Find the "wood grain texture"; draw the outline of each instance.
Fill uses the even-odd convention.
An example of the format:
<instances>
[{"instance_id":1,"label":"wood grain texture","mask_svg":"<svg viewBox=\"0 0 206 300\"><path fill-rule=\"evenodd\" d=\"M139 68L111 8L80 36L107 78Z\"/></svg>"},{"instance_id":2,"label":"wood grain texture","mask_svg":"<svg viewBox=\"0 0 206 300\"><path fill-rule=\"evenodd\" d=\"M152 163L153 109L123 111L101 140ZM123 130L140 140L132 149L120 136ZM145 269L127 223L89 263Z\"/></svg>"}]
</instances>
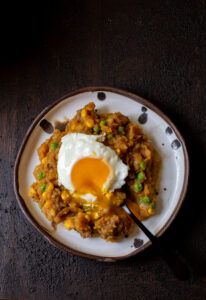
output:
<instances>
[{"instance_id":1,"label":"wood grain texture","mask_svg":"<svg viewBox=\"0 0 206 300\"><path fill-rule=\"evenodd\" d=\"M6 20L13 9L13 15L20 16L9 23L0 23L1 42L0 57L0 123L1 127L0 140L1 144L0 161L0 298L15 299L62 299L183 299L187 297L191 299L206 299L206 205L204 193L205 177L200 175L205 173L206 155L206 1L185 0L181 1L122 0L106 1L94 0L74 1L58 0L43 5L39 1L35 1L35 9L28 12L26 6L6 8L4 15ZM166 113L179 128L186 140L190 156L191 166L190 184L186 200L178 216L163 238L177 245L182 252L191 262L196 270L197 278L192 282L181 282L175 279L163 261L150 249L134 258L113 264L102 263L72 256L53 247L39 235L25 219L18 206L14 196L12 184L12 174L16 154L27 129L36 115L47 105L70 90L91 85L106 85L126 89L150 100ZM22 23L18 26L18 18Z\"/></svg>"}]
</instances>

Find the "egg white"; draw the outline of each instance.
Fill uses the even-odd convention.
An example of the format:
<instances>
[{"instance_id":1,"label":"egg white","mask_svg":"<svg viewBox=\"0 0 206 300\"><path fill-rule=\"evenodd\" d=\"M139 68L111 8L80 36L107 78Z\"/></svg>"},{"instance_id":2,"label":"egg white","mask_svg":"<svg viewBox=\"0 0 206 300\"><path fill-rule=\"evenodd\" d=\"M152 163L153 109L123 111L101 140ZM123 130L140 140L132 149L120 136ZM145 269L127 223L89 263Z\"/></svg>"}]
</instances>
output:
<instances>
[{"instance_id":1,"label":"egg white","mask_svg":"<svg viewBox=\"0 0 206 300\"><path fill-rule=\"evenodd\" d=\"M66 188L71 192L75 192L75 188L72 183L70 174L75 163L79 160L86 157L90 157L103 159L104 161L108 163L111 169L110 175L108 177L103 186L103 192L111 192L122 187L125 183L125 179L128 174L128 166L122 162L114 150L100 142L96 141L102 137L101 135L88 135L81 133L72 133L64 136L61 141L61 145L58 156L57 166L58 178L59 184L64 186Z\"/></svg>"}]
</instances>

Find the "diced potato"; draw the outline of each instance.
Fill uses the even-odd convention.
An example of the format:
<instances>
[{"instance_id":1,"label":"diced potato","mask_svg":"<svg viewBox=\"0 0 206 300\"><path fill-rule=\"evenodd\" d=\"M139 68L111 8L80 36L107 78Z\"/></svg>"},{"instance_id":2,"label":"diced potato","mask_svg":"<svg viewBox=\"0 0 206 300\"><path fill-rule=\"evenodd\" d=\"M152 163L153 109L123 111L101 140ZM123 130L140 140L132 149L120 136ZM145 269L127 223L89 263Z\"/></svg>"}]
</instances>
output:
<instances>
[{"instance_id":1,"label":"diced potato","mask_svg":"<svg viewBox=\"0 0 206 300\"><path fill-rule=\"evenodd\" d=\"M144 184L144 194L148 196L150 193L149 187L148 184Z\"/></svg>"},{"instance_id":2,"label":"diced potato","mask_svg":"<svg viewBox=\"0 0 206 300\"><path fill-rule=\"evenodd\" d=\"M82 109L81 112L81 117L84 118L87 116L87 112L86 109Z\"/></svg>"},{"instance_id":3,"label":"diced potato","mask_svg":"<svg viewBox=\"0 0 206 300\"><path fill-rule=\"evenodd\" d=\"M44 157L41 161L42 164L46 164L47 162L47 157Z\"/></svg>"},{"instance_id":4,"label":"diced potato","mask_svg":"<svg viewBox=\"0 0 206 300\"><path fill-rule=\"evenodd\" d=\"M29 192L29 196L33 197L34 196L36 195L36 192L34 188L32 187L30 187Z\"/></svg>"}]
</instances>

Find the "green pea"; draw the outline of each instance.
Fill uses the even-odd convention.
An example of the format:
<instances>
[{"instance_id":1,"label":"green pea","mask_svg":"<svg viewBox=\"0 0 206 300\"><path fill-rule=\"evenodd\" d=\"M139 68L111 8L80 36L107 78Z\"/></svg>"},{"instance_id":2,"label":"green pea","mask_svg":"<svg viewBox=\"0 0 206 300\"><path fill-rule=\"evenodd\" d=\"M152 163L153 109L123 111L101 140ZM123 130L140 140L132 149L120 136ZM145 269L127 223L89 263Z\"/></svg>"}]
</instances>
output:
<instances>
[{"instance_id":1,"label":"green pea","mask_svg":"<svg viewBox=\"0 0 206 300\"><path fill-rule=\"evenodd\" d=\"M145 180L146 177L145 176L144 172L140 171L142 172L137 173L137 179L140 180Z\"/></svg>"},{"instance_id":2,"label":"green pea","mask_svg":"<svg viewBox=\"0 0 206 300\"><path fill-rule=\"evenodd\" d=\"M41 192L45 192L46 188L46 184L44 183L45 184L41 184L40 187Z\"/></svg>"},{"instance_id":3,"label":"green pea","mask_svg":"<svg viewBox=\"0 0 206 300\"><path fill-rule=\"evenodd\" d=\"M93 131L96 133L99 133L100 129L98 125L97 125L93 127Z\"/></svg>"},{"instance_id":4,"label":"green pea","mask_svg":"<svg viewBox=\"0 0 206 300\"><path fill-rule=\"evenodd\" d=\"M141 169L144 170L146 169L146 165L145 161L141 161L140 166Z\"/></svg>"},{"instance_id":5,"label":"green pea","mask_svg":"<svg viewBox=\"0 0 206 300\"><path fill-rule=\"evenodd\" d=\"M150 204L152 202L150 198L151 197L146 196L142 196L140 199L141 202L145 204Z\"/></svg>"},{"instance_id":6,"label":"green pea","mask_svg":"<svg viewBox=\"0 0 206 300\"><path fill-rule=\"evenodd\" d=\"M133 187L134 191L138 193L138 192L142 191L143 187L144 186L140 183L135 183Z\"/></svg>"},{"instance_id":7,"label":"green pea","mask_svg":"<svg viewBox=\"0 0 206 300\"><path fill-rule=\"evenodd\" d=\"M42 170L38 175L38 179L40 180L44 178L45 178L45 174Z\"/></svg>"},{"instance_id":8,"label":"green pea","mask_svg":"<svg viewBox=\"0 0 206 300\"><path fill-rule=\"evenodd\" d=\"M118 132L123 134L124 132L124 127L120 126L118 128Z\"/></svg>"},{"instance_id":9,"label":"green pea","mask_svg":"<svg viewBox=\"0 0 206 300\"><path fill-rule=\"evenodd\" d=\"M53 142L53 144L52 142L50 146L52 150L56 150L58 146L58 143L57 142Z\"/></svg>"},{"instance_id":10,"label":"green pea","mask_svg":"<svg viewBox=\"0 0 206 300\"><path fill-rule=\"evenodd\" d=\"M113 138L113 134L108 134L107 137L108 140L111 140Z\"/></svg>"},{"instance_id":11,"label":"green pea","mask_svg":"<svg viewBox=\"0 0 206 300\"><path fill-rule=\"evenodd\" d=\"M104 126L107 125L107 121L105 120L101 120L100 122L100 126Z\"/></svg>"}]
</instances>

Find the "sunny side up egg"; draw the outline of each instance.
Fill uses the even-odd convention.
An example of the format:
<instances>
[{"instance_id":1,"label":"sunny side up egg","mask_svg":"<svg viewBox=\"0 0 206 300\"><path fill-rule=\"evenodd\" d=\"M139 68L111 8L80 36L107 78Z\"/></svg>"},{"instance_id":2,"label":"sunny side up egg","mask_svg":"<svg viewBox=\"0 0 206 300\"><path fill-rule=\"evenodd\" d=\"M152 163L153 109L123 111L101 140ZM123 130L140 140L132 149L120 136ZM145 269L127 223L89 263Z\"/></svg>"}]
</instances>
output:
<instances>
[{"instance_id":1,"label":"sunny side up egg","mask_svg":"<svg viewBox=\"0 0 206 300\"><path fill-rule=\"evenodd\" d=\"M98 139L101 139L101 135L88 135L81 133L72 133L64 136L61 141L61 145L58 156L57 168L59 184L63 185L66 188L72 193L75 193L87 201L95 201L98 195L113 191L122 187L128 174L128 166L124 164L115 152L109 147L98 141Z\"/></svg>"}]
</instances>

